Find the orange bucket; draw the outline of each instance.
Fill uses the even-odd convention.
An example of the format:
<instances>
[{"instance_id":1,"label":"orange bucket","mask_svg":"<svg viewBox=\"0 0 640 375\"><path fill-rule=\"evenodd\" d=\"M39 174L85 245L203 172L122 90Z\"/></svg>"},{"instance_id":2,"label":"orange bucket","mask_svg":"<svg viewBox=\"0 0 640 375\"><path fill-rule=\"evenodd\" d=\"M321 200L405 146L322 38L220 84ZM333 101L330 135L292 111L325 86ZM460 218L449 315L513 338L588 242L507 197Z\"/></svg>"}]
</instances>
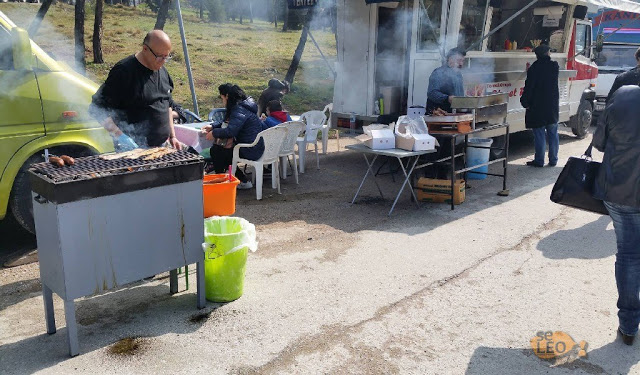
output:
<instances>
[{"instance_id":1,"label":"orange bucket","mask_svg":"<svg viewBox=\"0 0 640 375\"><path fill-rule=\"evenodd\" d=\"M235 213L236 195L236 188L240 181L234 175L230 182L227 174L210 174L203 177L203 194L204 216L205 218L213 216L227 216ZM213 182L218 179L225 179L221 182Z\"/></svg>"}]
</instances>

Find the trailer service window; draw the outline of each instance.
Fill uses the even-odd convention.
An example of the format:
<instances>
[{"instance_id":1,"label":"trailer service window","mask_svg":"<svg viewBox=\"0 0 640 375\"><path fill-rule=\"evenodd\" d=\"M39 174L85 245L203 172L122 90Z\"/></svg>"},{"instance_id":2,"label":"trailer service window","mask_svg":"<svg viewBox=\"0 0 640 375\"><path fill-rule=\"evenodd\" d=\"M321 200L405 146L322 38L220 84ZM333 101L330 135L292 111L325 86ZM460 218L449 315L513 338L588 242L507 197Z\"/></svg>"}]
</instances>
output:
<instances>
[{"instance_id":1,"label":"trailer service window","mask_svg":"<svg viewBox=\"0 0 640 375\"><path fill-rule=\"evenodd\" d=\"M460 30L458 38L458 46L466 50L469 50L470 45L480 39L483 35L488 9L488 4L487 0L465 0L462 12L462 16L460 26ZM477 44L472 50L480 50L481 45Z\"/></svg>"},{"instance_id":2,"label":"trailer service window","mask_svg":"<svg viewBox=\"0 0 640 375\"><path fill-rule=\"evenodd\" d=\"M419 16L418 51L434 50L438 50L440 42L441 28L442 1L438 0L420 0L419 3Z\"/></svg>"},{"instance_id":3,"label":"trailer service window","mask_svg":"<svg viewBox=\"0 0 640 375\"><path fill-rule=\"evenodd\" d=\"M535 7L529 8L489 38L487 50L492 52L522 50L535 48L541 41L547 41L553 52L563 52L565 41L564 28L567 18L567 7L551 1L540 1ZM490 30L499 25L517 12L522 8L522 0L501 0L501 7L491 7L489 11L491 18Z\"/></svg>"}]
</instances>

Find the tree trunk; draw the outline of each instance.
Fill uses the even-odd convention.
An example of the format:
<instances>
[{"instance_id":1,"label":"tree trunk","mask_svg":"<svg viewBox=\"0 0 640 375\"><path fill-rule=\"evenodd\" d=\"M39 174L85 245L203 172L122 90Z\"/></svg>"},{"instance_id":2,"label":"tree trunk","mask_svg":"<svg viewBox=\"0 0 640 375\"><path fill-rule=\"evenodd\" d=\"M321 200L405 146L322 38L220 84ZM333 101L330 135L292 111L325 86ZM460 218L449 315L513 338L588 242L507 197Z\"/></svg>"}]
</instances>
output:
<instances>
[{"instance_id":1,"label":"tree trunk","mask_svg":"<svg viewBox=\"0 0 640 375\"><path fill-rule=\"evenodd\" d=\"M290 66L288 70L286 75L285 80L292 84L303 53L306 43L308 35L309 26L313 17L314 9L316 8L310 8L305 18L305 19L299 43L296 49Z\"/></svg>"},{"instance_id":2,"label":"tree trunk","mask_svg":"<svg viewBox=\"0 0 640 375\"><path fill-rule=\"evenodd\" d=\"M306 23L303 27L299 43L296 49L291 63L286 75L285 80L292 84L304 50L308 35L308 27Z\"/></svg>"},{"instance_id":3,"label":"tree trunk","mask_svg":"<svg viewBox=\"0 0 640 375\"><path fill-rule=\"evenodd\" d=\"M99 64L104 63L103 56L102 47L103 25L103 14L104 0L96 0L95 9L95 13L93 35L93 51L94 63Z\"/></svg>"},{"instance_id":4,"label":"tree trunk","mask_svg":"<svg viewBox=\"0 0 640 375\"><path fill-rule=\"evenodd\" d=\"M289 11L288 7L287 0L284 0L285 12L284 16L283 25L282 31L284 32L288 31L288 27Z\"/></svg>"},{"instance_id":5,"label":"tree trunk","mask_svg":"<svg viewBox=\"0 0 640 375\"><path fill-rule=\"evenodd\" d=\"M159 30L163 30L164 27L166 22L166 19L168 15L169 7L172 1L173 0L163 0L160 7L158 11L157 19L155 24L154 29Z\"/></svg>"},{"instance_id":6,"label":"tree trunk","mask_svg":"<svg viewBox=\"0 0 640 375\"><path fill-rule=\"evenodd\" d=\"M33 39L37 33L37 32L44 17L49 9L50 6L53 2L53 0L43 0L42 4L37 13L34 19L29 26L28 31L29 36Z\"/></svg>"},{"instance_id":7,"label":"tree trunk","mask_svg":"<svg viewBox=\"0 0 640 375\"><path fill-rule=\"evenodd\" d=\"M85 4L85 0L76 0L75 7L75 25L74 29L75 51L75 58L77 70L83 74L85 73L86 69L85 49L84 32Z\"/></svg>"},{"instance_id":8,"label":"tree trunk","mask_svg":"<svg viewBox=\"0 0 640 375\"><path fill-rule=\"evenodd\" d=\"M204 0L200 0L199 3L199 15L201 20L205 19L204 18Z\"/></svg>"},{"instance_id":9,"label":"tree trunk","mask_svg":"<svg viewBox=\"0 0 640 375\"><path fill-rule=\"evenodd\" d=\"M277 0L273 0L273 8L272 8L274 20L275 27L277 30L278 26L278 2Z\"/></svg>"},{"instance_id":10,"label":"tree trunk","mask_svg":"<svg viewBox=\"0 0 640 375\"><path fill-rule=\"evenodd\" d=\"M249 13L250 19L250 23L253 23L254 22L253 17L252 1L249 1L248 8L249 6Z\"/></svg>"}]
</instances>

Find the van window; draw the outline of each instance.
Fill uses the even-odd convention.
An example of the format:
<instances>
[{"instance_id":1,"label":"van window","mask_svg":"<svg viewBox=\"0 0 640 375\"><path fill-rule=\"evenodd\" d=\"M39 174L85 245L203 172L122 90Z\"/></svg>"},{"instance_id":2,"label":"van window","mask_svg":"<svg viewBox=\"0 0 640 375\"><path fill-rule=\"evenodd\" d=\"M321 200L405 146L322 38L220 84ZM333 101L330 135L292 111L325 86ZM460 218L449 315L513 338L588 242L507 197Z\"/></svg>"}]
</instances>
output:
<instances>
[{"instance_id":1,"label":"van window","mask_svg":"<svg viewBox=\"0 0 640 375\"><path fill-rule=\"evenodd\" d=\"M13 62L12 39L10 33L4 27L0 26L0 70L13 70Z\"/></svg>"},{"instance_id":2,"label":"van window","mask_svg":"<svg viewBox=\"0 0 640 375\"><path fill-rule=\"evenodd\" d=\"M435 50L439 50L440 39L441 31L440 33L442 9L442 0L419 0L419 18L418 41L417 47L419 51Z\"/></svg>"},{"instance_id":3,"label":"van window","mask_svg":"<svg viewBox=\"0 0 640 375\"><path fill-rule=\"evenodd\" d=\"M552 52L563 52L567 35L564 32L569 8L561 3L549 1L539 1L536 5L526 10L490 37L487 47L489 51L508 51L528 49L533 49L542 42L548 43ZM501 0L501 6L492 8L491 30L493 29L522 9L523 5L521 0ZM513 46L514 40L516 45L515 50Z\"/></svg>"},{"instance_id":4,"label":"van window","mask_svg":"<svg viewBox=\"0 0 640 375\"><path fill-rule=\"evenodd\" d=\"M576 24L576 35L575 54L581 54L586 57L590 58L590 39L591 33L589 29L588 25L580 24Z\"/></svg>"},{"instance_id":5,"label":"van window","mask_svg":"<svg viewBox=\"0 0 640 375\"><path fill-rule=\"evenodd\" d=\"M471 44L479 40L483 35L488 2L487 0L465 0L464 3L460 27L460 32L458 38L458 46L468 51ZM480 42L470 50L480 50L482 45Z\"/></svg>"}]
</instances>

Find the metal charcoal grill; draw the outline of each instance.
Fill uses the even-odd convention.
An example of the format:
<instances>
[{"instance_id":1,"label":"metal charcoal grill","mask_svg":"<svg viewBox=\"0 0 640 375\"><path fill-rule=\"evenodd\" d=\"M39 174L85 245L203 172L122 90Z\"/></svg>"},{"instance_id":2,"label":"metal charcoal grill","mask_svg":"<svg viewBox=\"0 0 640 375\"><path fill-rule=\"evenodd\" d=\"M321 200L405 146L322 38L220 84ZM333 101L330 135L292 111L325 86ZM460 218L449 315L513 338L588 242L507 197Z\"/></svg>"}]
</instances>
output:
<instances>
[{"instance_id":1,"label":"metal charcoal grill","mask_svg":"<svg viewBox=\"0 0 640 375\"><path fill-rule=\"evenodd\" d=\"M472 129L476 130L476 124L483 123L488 123L488 125L503 124L507 122L507 108L509 97L509 95L505 93L500 93L498 94L491 94L482 96L466 97L452 97L451 106L454 109L470 110L473 115Z\"/></svg>"},{"instance_id":2,"label":"metal charcoal grill","mask_svg":"<svg viewBox=\"0 0 640 375\"><path fill-rule=\"evenodd\" d=\"M32 174L31 181L33 191L55 203L62 203L137 190L176 183L202 179L203 171L203 159L199 156L183 151L177 151L152 160L144 160L144 158L106 160L98 156L91 156L76 159L76 163L71 166L59 167L49 163L34 164L29 170Z\"/></svg>"},{"instance_id":3,"label":"metal charcoal grill","mask_svg":"<svg viewBox=\"0 0 640 375\"><path fill-rule=\"evenodd\" d=\"M95 294L170 270L170 290L177 293L177 268L197 263L197 307L204 308L204 257L201 245L204 240L202 190L203 158L184 151L178 151L151 160L142 158L105 160L99 156L78 158L73 166L58 167L48 163L34 164L30 170L34 202L34 212L47 331L50 335L56 331L52 295L53 291L64 300L69 352L73 356L79 354L78 333L75 317L74 299Z\"/></svg>"}]
</instances>

